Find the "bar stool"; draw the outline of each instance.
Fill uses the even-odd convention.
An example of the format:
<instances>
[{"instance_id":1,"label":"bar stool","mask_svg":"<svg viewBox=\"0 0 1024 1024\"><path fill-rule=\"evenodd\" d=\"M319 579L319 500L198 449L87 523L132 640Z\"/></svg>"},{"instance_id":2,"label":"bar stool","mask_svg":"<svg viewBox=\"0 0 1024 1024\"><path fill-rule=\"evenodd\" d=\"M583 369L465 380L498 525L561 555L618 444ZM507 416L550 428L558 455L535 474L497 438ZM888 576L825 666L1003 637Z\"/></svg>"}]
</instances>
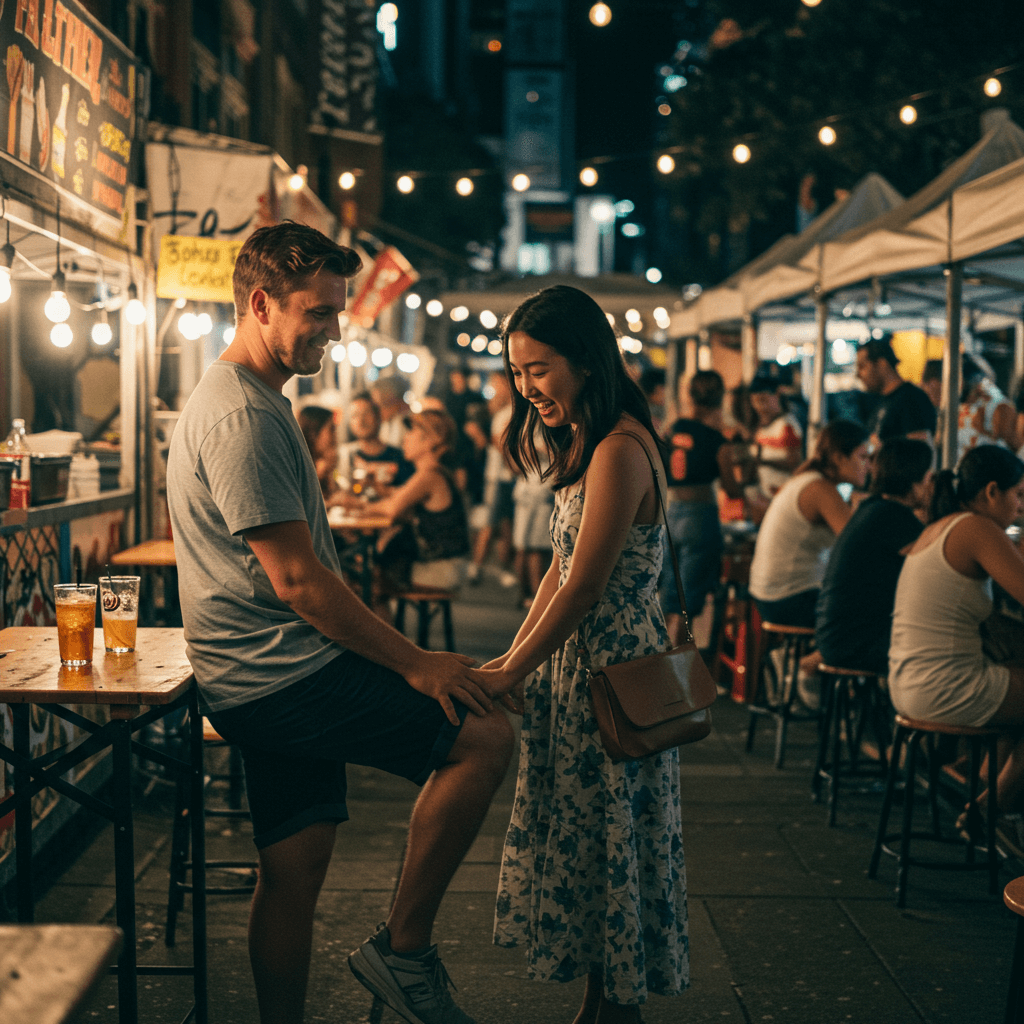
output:
<instances>
[{"instance_id":1,"label":"bar stool","mask_svg":"<svg viewBox=\"0 0 1024 1024\"><path fill-rule=\"evenodd\" d=\"M186 788L179 783L176 792L176 804L172 833L165 943L168 947L174 947L176 935L176 919L184 904L184 893L193 891L192 886L186 879L191 869L187 796ZM244 791L244 778L239 750L220 737L212 723L203 718L204 750L221 749L227 753L227 770L219 773L207 771L205 782L227 781L227 807L205 806L204 811L207 818L214 817L249 820L249 811L242 806ZM247 870L255 874L259 865L254 861L220 860L205 859L206 870ZM238 895L254 893L255 878L249 881L223 886L205 886L206 895Z\"/></svg>"},{"instance_id":2,"label":"bar stool","mask_svg":"<svg viewBox=\"0 0 1024 1024\"><path fill-rule=\"evenodd\" d=\"M394 595L397 602L395 618L396 629L404 633L406 605L412 604L417 614L417 645L424 649L429 649L429 640L430 626L435 615L441 613L444 633L445 650L454 652L455 648L451 604L457 592L448 590L427 588L410 588Z\"/></svg>"},{"instance_id":3,"label":"bar stool","mask_svg":"<svg viewBox=\"0 0 1024 1024\"><path fill-rule=\"evenodd\" d=\"M1024 875L1009 882L1004 889L1004 903L1017 917L1014 947L1011 965L1010 979L1005 1018L1005 1024L1024 1024Z\"/></svg>"},{"instance_id":4,"label":"bar stool","mask_svg":"<svg viewBox=\"0 0 1024 1024\"><path fill-rule=\"evenodd\" d=\"M907 876L910 865L950 870L989 869L989 893L997 894L999 860L995 838L995 823L998 815L997 798L997 742L1002 730L995 728L976 728L916 719L897 714L883 802L876 839L868 871L869 878L876 878L881 852L897 859L896 903L901 910L906 904ZM959 837L943 836L940 827L937 794L940 767L935 752L935 738L940 734L968 739L971 747L971 761L968 782L967 816L969 821L978 817L977 799L983 746L988 759L988 798L986 832L987 863L975 863L975 843L968 839L965 863L953 863L918 859L910 856L911 839L917 839L948 844L962 842ZM932 822L932 832L914 832L913 827L913 811L918 749L923 738L926 744L928 760L928 791ZM903 819L900 833L888 833L887 828L904 745L906 749ZM901 844L897 852L888 845L898 838Z\"/></svg>"},{"instance_id":5,"label":"bar stool","mask_svg":"<svg viewBox=\"0 0 1024 1024\"><path fill-rule=\"evenodd\" d=\"M753 749L757 720L762 716L772 716L776 721L775 768L783 768L786 741L789 722L818 719L818 713L802 714L794 712L793 705L797 695L797 684L800 660L809 652L814 633L813 628L761 622L761 652L758 665L755 699L748 705L749 719L746 747L747 753ZM767 694L766 671L771 651L781 646L782 662L778 688L775 695Z\"/></svg>"},{"instance_id":6,"label":"bar stool","mask_svg":"<svg viewBox=\"0 0 1024 1024\"><path fill-rule=\"evenodd\" d=\"M816 802L820 801L822 782L828 779L828 825L835 826L840 782L840 777L857 778L864 770L858 763L866 724L870 720L878 748L878 760L868 769L884 779L887 773L887 745L885 716L888 709L888 701L881 691L878 674L870 671L840 668L821 664L817 670L822 682L823 703L818 755L811 783L812 797ZM842 755L842 740L845 735L848 760L844 766Z\"/></svg>"}]
</instances>

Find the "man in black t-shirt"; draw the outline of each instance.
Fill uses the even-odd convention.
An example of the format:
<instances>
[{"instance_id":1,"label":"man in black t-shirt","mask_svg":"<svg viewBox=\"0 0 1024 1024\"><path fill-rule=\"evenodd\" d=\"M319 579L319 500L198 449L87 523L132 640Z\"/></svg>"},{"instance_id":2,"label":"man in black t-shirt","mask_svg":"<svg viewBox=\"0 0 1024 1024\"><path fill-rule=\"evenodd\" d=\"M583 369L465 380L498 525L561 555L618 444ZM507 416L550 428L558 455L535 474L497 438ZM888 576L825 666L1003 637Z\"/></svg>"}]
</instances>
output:
<instances>
[{"instance_id":1,"label":"man in black t-shirt","mask_svg":"<svg viewBox=\"0 0 1024 1024\"><path fill-rule=\"evenodd\" d=\"M905 437L932 442L937 424L936 410L925 392L915 385L902 379L896 369L898 361L891 344L891 337L887 335L879 339L872 339L857 348L857 375L867 391L882 396L869 427L872 438L872 449L876 450L887 441L897 437Z\"/></svg>"},{"instance_id":2,"label":"man in black t-shirt","mask_svg":"<svg viewBox=\"0 0 1024 1024\"><path fill-rule=\"evenodd\" d=\"M898 579L906 552L924 528L915 511L927 508L931 498L932 448L922 440L895 438L885 442L876 461L870 497L862 503L837 538L831 552L816 608L815 639L825 665L887 674L891 621Z\"/></svg>"}]
</instances>

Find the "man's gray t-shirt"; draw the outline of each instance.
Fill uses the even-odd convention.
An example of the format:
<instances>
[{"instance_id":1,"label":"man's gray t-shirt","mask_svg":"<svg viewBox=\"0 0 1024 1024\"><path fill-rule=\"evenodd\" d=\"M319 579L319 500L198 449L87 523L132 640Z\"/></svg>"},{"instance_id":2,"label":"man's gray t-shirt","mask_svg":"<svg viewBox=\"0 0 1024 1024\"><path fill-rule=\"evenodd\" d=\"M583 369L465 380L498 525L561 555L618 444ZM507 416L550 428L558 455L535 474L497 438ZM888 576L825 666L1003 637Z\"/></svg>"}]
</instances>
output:
<instances>
[{"instance_id":1,"label":"man's gray t-shirt","mask_svg":"<svg viewBox=\"0 0 1024 1024\"><path fill-rule=\"evenodd\" d=\"M340 576L340 568L315 467L288 400L236 363L218 360L207 370L182 412L171 439L167 471L167 496L173 533L187 652L205 701L213 711L239 705L288 686L325 666L344 650L277 598L266 572L242 535L245 530L280 522L307 520L318 559Z\"/></svg>"}]
</instances>

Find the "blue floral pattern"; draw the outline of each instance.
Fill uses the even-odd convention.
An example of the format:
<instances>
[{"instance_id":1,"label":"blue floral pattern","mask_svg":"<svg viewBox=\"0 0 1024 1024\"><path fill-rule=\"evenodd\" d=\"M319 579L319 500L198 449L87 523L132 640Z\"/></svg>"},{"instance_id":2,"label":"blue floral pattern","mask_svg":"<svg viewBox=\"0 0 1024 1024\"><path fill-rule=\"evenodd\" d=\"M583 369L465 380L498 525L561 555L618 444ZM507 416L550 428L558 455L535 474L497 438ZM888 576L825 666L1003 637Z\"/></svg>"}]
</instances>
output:
<instances>
[{"instance_id":1,"label":"blue floral pattern","mask_svg":"<svg viewBox=\"0 0 1024 1024\"><path fill-rule=\"evenodd\" d=\"M639 761L614 764L604 754L589 698L588 671L593 666L613 664L666 649L669 642L656 592L665 542L662 525L634 525L604 594L560 651L526 681L517 794L503 854L493 939L500 946L526 945L530 977L541 980L568 981L593 971L603 971L606 997L620 1004L644 1003L649 992L666 995L682 992L689 983L686 892L681 829L678 752L674 750ZM561 582L567 578L583 508L583 488L580 484L557 492L551 527L553 545L559 556Z\"/></svg>"}]
</instances>

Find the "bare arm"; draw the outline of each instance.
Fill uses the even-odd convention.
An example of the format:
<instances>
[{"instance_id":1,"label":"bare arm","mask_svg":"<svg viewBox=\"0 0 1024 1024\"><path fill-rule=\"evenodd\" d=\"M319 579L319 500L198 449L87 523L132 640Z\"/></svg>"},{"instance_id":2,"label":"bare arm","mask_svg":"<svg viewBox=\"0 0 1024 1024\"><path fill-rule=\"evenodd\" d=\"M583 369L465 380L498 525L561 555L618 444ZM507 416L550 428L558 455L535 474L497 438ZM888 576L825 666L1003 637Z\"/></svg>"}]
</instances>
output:
<instances>
[{"instance_id":1,"label":"bare arm","mask_svg":"<svg viewBox=\"0 0 1024 1024\"><path fill-rule=\"evenodd\" d=\"M272 524L245 531L244 537L265 571L279 599L323 634L350 650L397 672L414 688L438 701L453 724L459 724L452 700L457 699L478 715L485 715L492 707L480 672L471 668L472 658L448 653L423 651L378 617L357 598L347 585L317 558L307 522L301 520Z\"/></svg>"},{"instance_id":2,"label":"bare arm","mask_svg":"<svg viewBox=\"0 0 1024 1024\"><path fill-rule=\"evenodd\" d=\"M432 470L417 470L412 477L386 497L365 504L366 510L379 513L395 520L419 503L428 500L432 495L439 475Z\"/></svg>"},{"instance_id":3,"label":"bare arm","mask_svg":"<svg viewBox=\"0 0 1024 1024\"><path fill-rule=\"evenodd\" d=\"M998 405L993 416L993 436L1005 442L1012 451L1019 449L1024 440L1018 433L1017 413L1012 405L1004 402Z\"/></svg>"},{"instance_id":4,"label":"bare arm","mask_svg":"<svg viewBox=\"0 0 1024 1024\"><path fill-rule=\"evenodd\" d=\"M740 482L743 472L737 472L738 468L742 470L742 465L736 458L735 446L727 442L719 447L717 455L720 482L728 497L733 498L742 498L744 494L744 484Z\"/></svg>"},{"instance_id":5,"label":"bare arm","mask_svg":"<svg viewBox=\"0 0 1024 1024\"><path fill-rule=\"evenodd\" d=\"M581 523L574 547L570 573L559 588L550 568L542 589L552 586L556 588L526 635L521 631L501 670L503 680L495 689L505 689L533 671L563 645L604 592L642 501L654 484L648 462L634 440L620 436L607 437L597 448L587 471L586 497Z\"/></svg>"},{"instance_id":6,"label":"bare arm","mask_svg":"<svg viewBox=\"0 0 1024 1024\"><path fill-rule=\"evenodd\" d=\"M975 515L956 525L947 540L945 553L950 564L961 573L970 566L970 562L965 566L965 556L987 574L1005 591L1019 602L1024 605L1024 557L995 522L983 516Z\"/></svg>"},{"instance_id":7,"label":"bare arm","mask_svg":"<svg viewBox=\"0 0 1024 1024\"><path fill-rule=\"evenodd\" d=\"M798 496L798 506L802 514L812 523L824 522L837 537L852 516L853 511L850 505L845 502L832 482L825 479L817 479L807 484Z\"/></svg>"}]
</instances>

